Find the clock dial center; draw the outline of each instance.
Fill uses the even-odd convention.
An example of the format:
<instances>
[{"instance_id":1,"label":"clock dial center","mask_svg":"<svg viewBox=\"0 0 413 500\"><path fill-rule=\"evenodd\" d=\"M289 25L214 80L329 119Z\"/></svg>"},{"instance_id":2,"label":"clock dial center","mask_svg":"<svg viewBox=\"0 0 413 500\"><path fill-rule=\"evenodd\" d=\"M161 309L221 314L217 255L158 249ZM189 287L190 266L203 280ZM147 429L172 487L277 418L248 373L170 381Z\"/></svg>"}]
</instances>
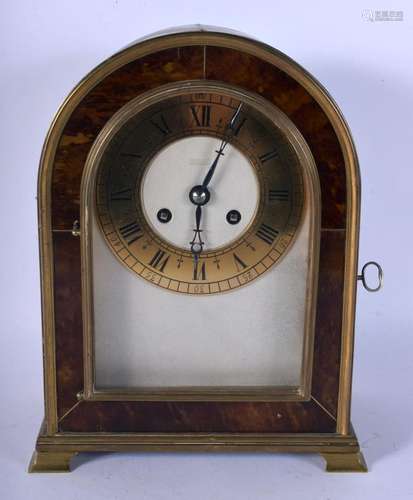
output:
<instances>
[{"instance_id":1,"label":"clock dial center","mask_svg":"<svg viewBox=\"0 0 413 500\"><path fill-rule=\"evenodd\" d=\"M198 236L195 243L203 243L202 253L214 251L230 244L241 237L255 219L260 201L260 184L255 169L248 157L235 146L228 144L209 187L200 184L213 161L221 141L219 137L200 135L195 136L189 135L166 145L155 155L146 168L140 188L140 195L145 220L158 237L178 249L193 253L195 246L191 246L196 228L195 207L200 207L202 212ZM226 222L226 215L235 205L244 215L239 224L231 225ZM173 214L173 218L166 224L160 221L157 216L158 206L166 206Z\"/></svg>"},{"instance_id":2,"label":"clock dial center","mask_svg":"<svg viewBox=\"0 0 413 500\"><path fill-rule=\"evenodd\" d=\"M202 206L208 203L210 199L210 193L208 189L208 188L201 186L203 185L199 185L192 188L189 194L189 198L191 202L195 205L200 206Z\"/></svg>"}]
</instances>

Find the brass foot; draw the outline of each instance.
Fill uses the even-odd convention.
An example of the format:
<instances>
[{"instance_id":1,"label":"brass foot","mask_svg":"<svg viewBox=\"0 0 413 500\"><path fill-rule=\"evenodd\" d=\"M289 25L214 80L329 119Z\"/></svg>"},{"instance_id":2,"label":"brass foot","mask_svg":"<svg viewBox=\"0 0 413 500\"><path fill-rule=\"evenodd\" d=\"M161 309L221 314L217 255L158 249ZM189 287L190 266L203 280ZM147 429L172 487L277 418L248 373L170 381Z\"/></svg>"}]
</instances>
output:
<instances>
[{"instance_id":1,"label":"brass foot","mask_svg":"<svg viewBox=\"0 0 413 500\"><path fill-rule=\"evenodd\" d=\"M28 472L30 473L39 472L43 473L54 472L70 472L70 459L77 454L74 452L56 452L34 451L29 465Z\"/></svg>"},{"instance_id":2,"label":"brass foot","mask_svg":"<svg viewBox=\"0 0 413 500\"><path fill-rule=\"evenodd\" d=\"M368 470L366 463L363 456L361 452L354 452L352 453L323 453L321 454L326 461L326 472L367 472Z\"/></svg>"}]
</instances>

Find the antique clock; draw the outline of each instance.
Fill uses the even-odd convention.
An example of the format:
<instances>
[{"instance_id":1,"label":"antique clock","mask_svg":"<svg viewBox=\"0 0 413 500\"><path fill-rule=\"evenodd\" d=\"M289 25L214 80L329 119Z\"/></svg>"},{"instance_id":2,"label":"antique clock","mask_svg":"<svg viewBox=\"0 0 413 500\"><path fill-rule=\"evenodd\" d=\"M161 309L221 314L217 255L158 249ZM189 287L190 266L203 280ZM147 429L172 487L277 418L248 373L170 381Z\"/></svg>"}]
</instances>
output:
<instances>
[{"instance_id":1,"label":"antique clock","mask_svg":"<svg viewBox=\"0 0 413 500\"><path fill-rule=\"evenodd\" d=\"M330 471L367 470L349 419L356 289L358 277L366 284L365 270L357 277L360 186L357 158L348 127L331 97L310 74L279 51L245 36L220 29L197 26L159 33L128 46L87 75L66 99L52 123L42 154L39 178L39 215L44 351L45 417L30 466L31 471L67 471L73 454L85 451L159 450L281 451L321 453Z\"/></svg>"}]
</instances>

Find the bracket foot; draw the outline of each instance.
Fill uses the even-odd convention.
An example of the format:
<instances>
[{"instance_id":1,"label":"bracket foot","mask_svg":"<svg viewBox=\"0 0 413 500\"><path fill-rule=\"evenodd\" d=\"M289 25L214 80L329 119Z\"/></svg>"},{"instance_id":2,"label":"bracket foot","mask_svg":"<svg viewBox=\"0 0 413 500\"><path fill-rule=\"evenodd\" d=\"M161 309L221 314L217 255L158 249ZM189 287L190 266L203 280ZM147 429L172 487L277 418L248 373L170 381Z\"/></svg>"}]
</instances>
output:
<instances>
[{"instance_id":1,"label":"bracket foot","mask_svg":"<svg viewBox=\"0 0 413 500\"><path fill-rule=\"evenodd\" d=\"M368 472L367 466L362 453L360 452L346 453L321 453L326 462L326 472Z\"/></svg>"},{"instance_id":2,"label":"bracket foot","mask_svg":"<svg viewBox=\"0 0 413 500\"><path fill-rule=\"evenodd\" d=\"M28 470L29 473L43 473L66 472L70 472L70 462L72 457L76 455L76 452L64 452L34 451L33 455L30 462Z\"/></svg>"}]
</instances>

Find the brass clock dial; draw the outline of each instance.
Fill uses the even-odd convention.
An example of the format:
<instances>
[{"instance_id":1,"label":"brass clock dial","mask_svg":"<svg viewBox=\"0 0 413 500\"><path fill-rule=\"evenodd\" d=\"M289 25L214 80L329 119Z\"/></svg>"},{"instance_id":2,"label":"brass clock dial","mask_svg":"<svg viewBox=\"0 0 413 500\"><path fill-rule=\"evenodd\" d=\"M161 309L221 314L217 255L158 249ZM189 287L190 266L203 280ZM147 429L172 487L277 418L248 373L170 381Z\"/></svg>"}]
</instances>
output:
<instances>
[{"instance_id":1,"label":"brass clock dial","mask_svg":"<svg viewBox=\"0 0 413 500\"><path fill-rule=\"evenodd\" d=\"M272 267L289 250L302 218L305 190L302 170L306 159L301 137L290 121L276 108L262 103L259 97L222 85L193 82L179 87L170 86L145 99L134 102L115 116L101 141L97 158L96 211L102 233L111 250L121 262L136 274L158 286L181 293L202 294L219 293L245 285Z\"/></svg>"}]
</instances>

